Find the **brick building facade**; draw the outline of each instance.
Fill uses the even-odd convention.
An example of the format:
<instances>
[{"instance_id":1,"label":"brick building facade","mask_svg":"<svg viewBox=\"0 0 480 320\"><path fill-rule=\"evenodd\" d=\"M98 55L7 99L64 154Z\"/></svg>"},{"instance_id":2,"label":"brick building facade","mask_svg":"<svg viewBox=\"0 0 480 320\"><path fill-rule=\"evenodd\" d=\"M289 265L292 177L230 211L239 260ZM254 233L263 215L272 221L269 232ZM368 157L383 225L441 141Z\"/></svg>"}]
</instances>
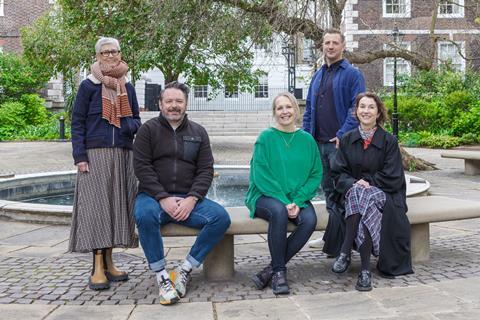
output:
<instances>
[{"instance_id":1,"label":"brick building facade","mask_svg":"<svg viewBox=\"0 0 480 320\"><path fill-rule=\"evenodd\" d=\"M20 29L25 26L32 24L34 20L40 16L50 8L54 2L53 0L0 0L0 48L5 52L20 53L22 50L20 35Z\"/></svg>"},{"instance_id":2,"label":"brick building facade","mask_svg":"<svg viewBox=\"0 0 480 320\"><path fill-rule=\"evenodd\" d=\"M39 17L51 8L56 0L0 0L0 52L13 53L22 53L21 34L20 29L25 26L30 25ZM64 100L63 93L63 83L61 79L51 79L42 93L46 100L46 108L62 108Z\"/></svg>"},{"instance_id":3,"label":"brick building facade","mask_svg":"<svg viewBox=\"0 0 480 320\"><path fill-rule=\"evenodd\" d=\"M344 26L349 50L358 50L362 51L386 49L393 45L392 31L396 26L400 31L401 35L397 38L397 45L429 57L436 57L437 64L448 62L456 69L462 71L468 69L480 71L480 60L468 60L473 57L479 57L480 47L480 26L473 21L480 15L480 6L476 0L470 0L440 1L434 33L439 39L435 45L430 39L430 29L434 9L434 0L348 0L345 12ZM383 86L391 86L393 82L393 57L358 66L365 74L368 89L376 89ZM410 63L401 59L397 59L397 72L411 74L414 70ZM466 61L463 57L467 57Z\"/></svg>"}]
</instances>

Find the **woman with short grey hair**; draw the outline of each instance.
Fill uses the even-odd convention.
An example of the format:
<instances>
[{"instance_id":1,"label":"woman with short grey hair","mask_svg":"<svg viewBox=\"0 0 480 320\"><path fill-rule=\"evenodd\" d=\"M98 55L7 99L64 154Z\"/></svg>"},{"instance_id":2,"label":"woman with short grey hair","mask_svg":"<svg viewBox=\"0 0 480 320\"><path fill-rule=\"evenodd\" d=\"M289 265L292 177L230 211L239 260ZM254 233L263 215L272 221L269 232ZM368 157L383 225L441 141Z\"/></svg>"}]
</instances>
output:
<instances>
[{"instance_id":1,"label":"woman with short grey hair","mask_svg":"<svg viewBox=\"0 0 480 320\"><path fill-rule=\"evenodd\" d=\"M135 224L133 214L133 208L136 191L136 181L133 171L132 145L134 136L141 124L135 89L126 78L128 66L121 58L120 46L118 40L113 38L101 38L95 43L96 62L92 64L89 75L80 85L76 98L72 115L72 141L74 162L78 169L74 199L69 249L70 252L93 252L93 265L88 287L94 290L108 289L111 281L126 281L129 274L116 268L112 259L112 249L138 247L138 239L135 233Z\"/></svg>"}]
</instances>

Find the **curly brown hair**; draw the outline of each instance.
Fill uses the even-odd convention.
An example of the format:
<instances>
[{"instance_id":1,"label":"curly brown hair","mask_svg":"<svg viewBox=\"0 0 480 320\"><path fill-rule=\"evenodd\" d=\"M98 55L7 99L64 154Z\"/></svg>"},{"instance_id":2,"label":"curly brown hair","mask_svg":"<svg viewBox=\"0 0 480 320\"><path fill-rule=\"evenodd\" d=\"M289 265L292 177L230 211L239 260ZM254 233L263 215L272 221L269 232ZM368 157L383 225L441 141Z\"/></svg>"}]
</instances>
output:
<instances>
[{"instance_id":1,"label":"curly brown hair","mask_svg":"<svg viewBox=\"0 0 480 320\"><path fill-rule=\"evenodd\" d=\"M353 112L353 116L358 120L357 114L357 110L359 105L360 100L365 97L371 98L375 101L378 111L378 117L376 121L377 125L381 126L382 127L385 122L389 121L388 111L381 99L378 96L378 95L372 92L365 92L357 95L355 102L355 106Z\"/></svg>"}]
</instances>

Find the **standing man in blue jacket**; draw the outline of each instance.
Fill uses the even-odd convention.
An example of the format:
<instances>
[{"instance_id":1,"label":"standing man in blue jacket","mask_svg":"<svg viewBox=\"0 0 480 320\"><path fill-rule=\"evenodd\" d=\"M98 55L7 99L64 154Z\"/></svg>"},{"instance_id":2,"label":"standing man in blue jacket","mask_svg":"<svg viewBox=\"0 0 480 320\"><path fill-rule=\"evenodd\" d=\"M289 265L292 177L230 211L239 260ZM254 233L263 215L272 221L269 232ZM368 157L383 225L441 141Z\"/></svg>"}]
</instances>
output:
<instances>
[{"instance_id":1,"label":"standing man in blue jacket","mask_svg":"<svg viewBox=\"0 0 480 320\"><path fill-rule=\"evenodd\" d=\"M352 113L356 96L361 93L366 91L364 78L361 71L351 65L343 56L346 45L344 36L339 29L327 29L324 34L322 46L325 62L322 66L314 75L309 87L306 102L306 107L303 119L303 129L311 134L317 142L323 167L322 189L325 195L327 209L331 220L334 203L332 199L334 188L331 176L331 164L335 156L341 136L348 131L359 125ZM312 247L321 247L322 239L311 240L309 244ZM326 251L326 253L334 255L335 253Z\"/></svg>"}]
</instances>

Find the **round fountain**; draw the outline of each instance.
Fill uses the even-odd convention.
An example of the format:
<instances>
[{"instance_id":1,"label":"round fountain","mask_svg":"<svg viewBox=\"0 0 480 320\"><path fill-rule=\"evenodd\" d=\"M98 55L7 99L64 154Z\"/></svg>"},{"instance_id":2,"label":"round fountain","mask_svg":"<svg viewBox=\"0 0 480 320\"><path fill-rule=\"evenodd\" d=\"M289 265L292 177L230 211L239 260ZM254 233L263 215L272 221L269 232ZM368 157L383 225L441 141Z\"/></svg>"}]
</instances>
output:
<instances>
[{"instance_id":1,"label":"round fountain","mask_svg":"<svg viewBox=\"0 0 480 320\"><path fill-rule=\"evenodd\" d=\"M66 225L70 224L75 183L76 171L62 171L56 172L20 175L0 179L0 218L17 221ZM215 165L215 177L207 197L227 207L236 207L243 206L245 194L248 187L249 166ZM414 176L406 175L408 197L426 195L430 186L428 181ZM323 201L321 191L313 201Z\"/></svg>"}]
</instances>

